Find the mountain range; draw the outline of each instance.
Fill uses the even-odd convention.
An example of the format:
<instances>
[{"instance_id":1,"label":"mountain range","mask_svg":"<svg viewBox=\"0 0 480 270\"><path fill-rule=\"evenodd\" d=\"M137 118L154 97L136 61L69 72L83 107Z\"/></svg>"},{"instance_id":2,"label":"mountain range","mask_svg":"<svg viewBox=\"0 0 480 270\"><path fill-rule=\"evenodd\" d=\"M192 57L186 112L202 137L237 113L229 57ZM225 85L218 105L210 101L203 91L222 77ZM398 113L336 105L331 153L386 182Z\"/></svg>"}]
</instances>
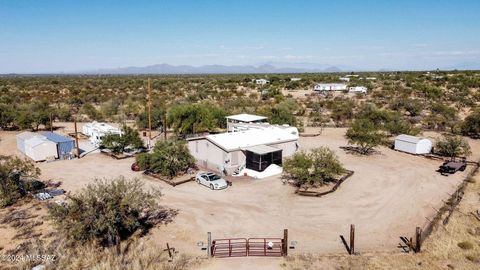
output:
<instances>
[{"instance_id":1,"label":"mountain range","mask_svg":"<svg viewBox=\"0 0 480 270\"><path fill-rule=\"evenodd\" d=\"M225 65L205 65L201 66L179 65L159 64L140 67L131 66L127 67L105 69L101 69L89 71L77 72L84 74L111 74L115 75L132 74L246 74L253 73L251 74L280 73L295 73L318 72L333 72L350 71L339 67L327 65L320 65L310 64L310 66L302 65L302 63L294 64L290 66L286 63L264 63L266 64L254 65L233 65L229 66Z\"/></svg>"}]
</instances>

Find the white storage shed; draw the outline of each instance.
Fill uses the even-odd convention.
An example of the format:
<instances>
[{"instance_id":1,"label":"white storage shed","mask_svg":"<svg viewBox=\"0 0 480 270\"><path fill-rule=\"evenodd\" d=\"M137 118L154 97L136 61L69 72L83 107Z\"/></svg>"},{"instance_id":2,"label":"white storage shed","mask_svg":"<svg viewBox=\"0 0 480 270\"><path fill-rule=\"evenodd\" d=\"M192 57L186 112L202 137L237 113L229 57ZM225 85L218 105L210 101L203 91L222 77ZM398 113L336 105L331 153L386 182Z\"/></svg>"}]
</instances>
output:
<instances>
[{"instance_id":1,"label":"white storage shed","mask_svg":"<svg viewBox=\"0 0 480 270\"><path fill-rule=\"evenodd\" d=\"M36 162L45 160L58 158L57 149L57 144L47 139L45 136L38 134L30 132L24 132L17 135L17 149Z\"/></svg>"},{"instance_id":2,"label":"white storage shed","mask_svg":"<svg viewBox=\"0 0 480 270\"><path fill-rule=\"evenodd\" d=\"M398 135L395 139L394 148L396 150L413 154L426 154L431 152L432 148L432 141L428 139L409 135L401 134L402 135Z\"/></svg>"}]
</instances>

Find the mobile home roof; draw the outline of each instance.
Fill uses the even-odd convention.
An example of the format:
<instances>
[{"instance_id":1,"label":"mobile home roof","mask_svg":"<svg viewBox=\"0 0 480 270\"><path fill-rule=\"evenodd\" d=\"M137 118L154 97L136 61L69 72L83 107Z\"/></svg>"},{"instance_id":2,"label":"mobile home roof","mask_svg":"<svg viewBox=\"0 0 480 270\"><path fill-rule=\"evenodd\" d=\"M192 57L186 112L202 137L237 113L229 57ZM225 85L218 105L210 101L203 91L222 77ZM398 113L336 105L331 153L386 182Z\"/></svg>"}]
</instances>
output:
<instances>
[{"instance_id":1,"label":"mobile home roof","mask_svg":"<svg viewBox=\"0 0 480 270\"><path fill-rule=\"evenodd\" d=\"M251 129L243 131L233 132L211 135L206 136L206 139L227 151L232 151L246 148L259 145L265 145L276 144L284 142L294 141L298 140L298 133L294 132L289 129L284 129L277 127L270 127L259 129Z\"/></svg>"},{"instance_id":2,"label":"mobile home roof","mask_svg":"<svg viewBox=\"0 0 480 270\"><path fill-rule=\"evenodd\" d=\"M243 113L241 114L233 115L225 117L228 119L244 122L250 122L263 120L268 118L267 117Z\"/></svg>"}]
</instances>

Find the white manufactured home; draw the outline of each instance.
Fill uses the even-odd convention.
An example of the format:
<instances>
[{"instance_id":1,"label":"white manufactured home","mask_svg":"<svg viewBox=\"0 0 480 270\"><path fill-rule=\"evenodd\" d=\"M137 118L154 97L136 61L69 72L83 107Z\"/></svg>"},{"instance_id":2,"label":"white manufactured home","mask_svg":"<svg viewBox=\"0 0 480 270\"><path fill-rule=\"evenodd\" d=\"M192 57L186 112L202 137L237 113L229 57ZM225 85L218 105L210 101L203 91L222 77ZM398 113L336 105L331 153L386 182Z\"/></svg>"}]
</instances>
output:
<instances>
[{"instance_id":1,"label":"white manufactured home","mask_svg":"<svg viewBox=\"0 0 480 270\"><path fill-rule=\"evenodd\" d=\"M89 139L94 145L98 146L101 142L102 138L106 135L111 134L122 135L122 134L121 130L105 123L101 123L96 121L89 123L85 124L82 128L82 133L89 137Z\"/></svg>"},{"instance_id":2,"label":"white manufactured home","mask_svg":"<svg viewBox=\"0 0 480 270\"><path fill-rule=\"evenodd\" d=\"M270 81L265 79L256 79L255 82L257 85L264 85L270 83Z\"/></svg>"},{"instance_id":3,"label":"white manufactured home","mask_svg":"<svg viewBox=\"0 0 480 270\"><path fill-rule=\"evenodd\" d=\"M346 84L338 83L319 83L314 86L314 91L342 91L347 90L347 86Z\"/></svg>"},{"instance_id":4,"label":"white manufactured home","mask_svg":"<svg viewBox=\"0 0 480 270\"><path fill-rule=\"evenodd\" d=\"M432 141L428 139L424 138L417 137L409 135L401 134L403 135L398 135L395 139L394 145L394 149L400 151L413 154L427 154L431 152L432 148Z\"/></svg>"},{"instance_id":5,"label":"white manufactured home","mask_svg":"<svg viewBox=\"0 0 480 270\"><path fill-rule=\"evenodd\" d=\"M24 132L16 135L17 145L17 149L24 154L36 162L41 161L58 158L57 145L56 143L49 140L44 136L36 133L28 132Z\"/></svg>"},{"instance_id":6,"label":"white manufactured home","mask_svg":"<svg viewBox=\"0 0 480 270\"><path fill-rule=\"evenodd\" d=\"M354 86L356 87L351 87L349 88L349 92L356 93L362 93L366 94L368 89L366 87L362 86Z\"/></svg>"},{"instance_id":7,"label":"white manufactured home","mask_svg":"<svg viewBox=\"0 0 480 270\"><path fill-rule=\"evenodd\" d=\"M342 81L349 82L350 80L350 78L348 77L340 77L339 80Z\"/></svg>"},{"instance_id":8,"label":"white manufactured home","mask_svg":"<svg viewBox=\"0 0 480 270\"><path fill-rule=\"evenodd\" d=\"M229 132L201 137L187 139L189 151L195 158L198 165L209 170L213 170L231 174L241 168L245 168L260 172L264 171L267 167L273 164L281 166L283 158L293 155L298 149L298 131L296 127L269 125L265 125L241 131L233 132Z\"/></svg>"}]
</instances>

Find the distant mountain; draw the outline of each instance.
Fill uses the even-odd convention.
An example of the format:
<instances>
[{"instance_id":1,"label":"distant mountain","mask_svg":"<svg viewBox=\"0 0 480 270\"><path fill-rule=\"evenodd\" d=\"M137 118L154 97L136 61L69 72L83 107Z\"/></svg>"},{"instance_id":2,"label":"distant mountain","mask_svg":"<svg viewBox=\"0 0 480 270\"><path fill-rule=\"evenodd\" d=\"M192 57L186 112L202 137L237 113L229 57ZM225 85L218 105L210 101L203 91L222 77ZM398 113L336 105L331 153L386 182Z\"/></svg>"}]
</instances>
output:
<instances>
[{"instance_id":1,"label":"distant mountain","mask_svg":"<svg viewBox=\"0 0 480 270\"><path fill-rule=\"evenodd\" d=\"M465 63L461 63L445 68L447 70L480 70L480 63L474 62L463 62Z\"/></svg>"},{"instance_id":2,"label":"distant mountain","mask_svg":"<svg viewBox=\"0 0 480 270\"><path fill-rule=\"evenodd\" d=\"M322 65L313 66L313 64L307 67L297 64L292 64L292 66L284 65L278 65L278 63L267 63L256 66L252 65L234 65L230 66L222 65L208 65L200 66L178 65L160 64L141 67L126 67L106 69L102 69L90 71L77 72L83 74L112 74L116 75L131 74L243 74L256 73L260 74L269 73L295 73L318 72L340 72L343 70L337 67L328 65L320 66Z\"/></svg>"}]
</instances>

